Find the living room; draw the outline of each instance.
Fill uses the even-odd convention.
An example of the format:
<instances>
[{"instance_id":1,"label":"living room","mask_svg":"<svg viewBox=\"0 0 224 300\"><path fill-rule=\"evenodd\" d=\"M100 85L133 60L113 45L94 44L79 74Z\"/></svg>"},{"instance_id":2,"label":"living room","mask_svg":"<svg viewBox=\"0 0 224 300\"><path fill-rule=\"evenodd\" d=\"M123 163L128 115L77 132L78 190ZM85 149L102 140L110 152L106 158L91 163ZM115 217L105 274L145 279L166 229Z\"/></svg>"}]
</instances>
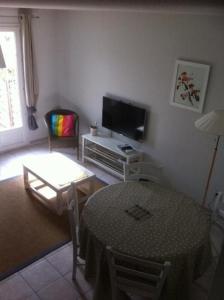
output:
<instances>
[{"instance_id":1,"label":"living room","mask_svg":"<svg viewBox=\"0 0 224 300\"><path fill-rule=\"evenodd\" d=\"M192 198L200 203L202 198L215 144L214 135L204 134L195 127L194 122L205 114L215 109L222 109L222 68L224 64L222 57L224 46L223 37L224 21L223 17L224 11L221 7L211 6L171 6L163 4L164 6L154 6L142 9L138 8L107 9L95 9L58 10L38 8L33 8L32 13L35 17L32 22L34 47L39 85L39 93L36 116L38 126L37 130L31 131L24 126L23 140L17 144L12 141L1 144L2 152L14 148L32 144L47 138L47 131L44 121L44 116L47 111L58 106L76 111L80 117L80 135L88 133L90 124L97 122L99 130L109 134L101 125L102 113L102 98L107 94L130 102L136 105L144 106L149 114L146 137L144 143L139 143L113 133L113 136L143 152L150 160L163 166L163 174L166 185ZM203 64L210 66L209 78L202 113L174 106L170 104L176 60L186 61ZM213 199L216 192L223 190L223 151L218 152L207 199ZM16 23L17 8L2 8L0 20L2 25Z\"/></svg>"}]
</instances>

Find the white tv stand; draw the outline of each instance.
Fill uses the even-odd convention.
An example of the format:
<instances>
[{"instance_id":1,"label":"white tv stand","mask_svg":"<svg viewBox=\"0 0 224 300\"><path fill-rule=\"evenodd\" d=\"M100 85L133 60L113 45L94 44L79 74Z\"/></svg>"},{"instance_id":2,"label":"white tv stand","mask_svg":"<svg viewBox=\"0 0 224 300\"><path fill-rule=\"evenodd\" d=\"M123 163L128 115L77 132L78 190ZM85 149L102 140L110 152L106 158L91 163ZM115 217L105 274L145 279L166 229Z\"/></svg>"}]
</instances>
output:
<instances>
[{"instance_id":1,"label":"white tv stand","mask_svg":"<svg viewBox=\"0 0 224 300\"><path fill-rule=\"evenodd\" d=\"M129 153L125 153L117 147L124 143L111 137L101 135L93 136L90 134L83 134L82 137L82 158L83 164L85 161L89 161L101 167L111 173L118 176L123 179L124 177L124 164L128 164L134 162L142 160L143 154L135 150Z\"/></svg>"}]
</instances>

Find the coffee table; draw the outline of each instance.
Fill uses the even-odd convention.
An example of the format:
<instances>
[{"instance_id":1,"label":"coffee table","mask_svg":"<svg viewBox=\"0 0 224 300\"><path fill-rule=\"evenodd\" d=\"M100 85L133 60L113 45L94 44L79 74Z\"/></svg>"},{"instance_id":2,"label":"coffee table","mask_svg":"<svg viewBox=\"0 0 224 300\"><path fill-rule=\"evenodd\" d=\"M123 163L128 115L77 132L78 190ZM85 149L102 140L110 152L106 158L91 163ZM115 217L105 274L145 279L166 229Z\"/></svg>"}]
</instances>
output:
<instances>
[{"instance_id":1,"label":"coffee table","mask_svg":"<svg viewBox=\"0 0 224 300\"><path fill-rule=\"evenodd\" d=\"M94 173L63 155L59 153L48 153L50 154L36 155L23 161L24 179L24 184L25 188L33 193L35 197L42 201L47 206L55 211L60 215L67 207L72 197L71 183L74 182L76 187L82 190L87 196L93 193L94 189L93 184Z\"/></svg>"}]
</instances>

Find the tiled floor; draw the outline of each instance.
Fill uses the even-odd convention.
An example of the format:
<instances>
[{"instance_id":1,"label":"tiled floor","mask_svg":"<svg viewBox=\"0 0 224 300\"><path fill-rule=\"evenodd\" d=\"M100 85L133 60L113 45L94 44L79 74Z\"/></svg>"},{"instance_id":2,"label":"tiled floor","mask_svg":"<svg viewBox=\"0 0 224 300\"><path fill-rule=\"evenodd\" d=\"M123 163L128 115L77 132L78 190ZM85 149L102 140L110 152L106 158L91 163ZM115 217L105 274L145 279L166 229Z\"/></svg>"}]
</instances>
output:
<instances>
[{"instance_id":1,"label":"tiled floor","mask_svg":"<svg viewBox=\"0 0 224 300\"><path fill-rule=\"evenodd\" d=\"M41 259L15 274L4 280L0 284L0 300L29 300L33 299L64 300L89 299L93 288L84 280L83 273L79 270L77 273L77 281L80 288L76 287L71 279L72 275L72 245L69 243Z\"/></svg>"},{"instance_id":2,"label":"tiled floor","mask_svg":"<svg viewBox=\"0 0 224 300\"><path fill-rule=\"evenodd\" d=\"M92 299L92 288L89 283L85 281L82 270L80 268L77 273L77 285L72 280L72 244L70 242L20 271L0 282L0 300L35 300L39 299L46 300L75 300L79 299L88 300ZM35 153L39 154L48 152L47 144L40 144L24 149L20 149L5 153L0 155L0 180L2 180L22 174L22 163L23 159ZM206 300L209 287L215 268L214 262L207 272L197 282L193 287L193 295L192 300ZM110 184L118 182L117 179L92 165L87 166L98 176L97 177ZM214 253L219 252L222 234L217 227L212 227L212 237L214 244ZM62 152L73 159L74 155L70 150L66 149Z\"/></svg>"}]
</instances>

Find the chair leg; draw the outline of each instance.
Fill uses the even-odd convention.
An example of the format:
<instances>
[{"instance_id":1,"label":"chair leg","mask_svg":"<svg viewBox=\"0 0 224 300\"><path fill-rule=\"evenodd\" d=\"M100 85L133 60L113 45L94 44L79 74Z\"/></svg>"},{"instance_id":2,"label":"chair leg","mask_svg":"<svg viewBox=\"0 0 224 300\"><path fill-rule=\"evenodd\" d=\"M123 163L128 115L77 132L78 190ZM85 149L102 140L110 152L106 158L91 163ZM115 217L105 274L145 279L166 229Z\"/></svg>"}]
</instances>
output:
<instances>
[{"instance_id":1,"label":"chair leg","mask_svg":"<svg viewBox=\"0 0 224 300\"><path fill-rule=\"evenodd\" d=\"M74 281L76 280L77 264L77 256L78 258L77 249L77 245L73 245L73 267L72 276L72 280Z\"/></svg>"},{"instance_id":2,"label":"chair leg","mask_svg":"<svg viewBox=\"0 0 224 300\"><path fill-rule=\"evenodd\" d=\"M78 263L78 257L79 239L78 234L79 218L76 216L79 216L78 205L78 201L76 200L78 196L77 195L76 185L72 185L72 191L70 188L72 200L67 202L68 212L69 221L73 247L73 263L72 280L75 281L76 279L77 265L80 265L80 263Z\"/></svg>"},{"instance_id":3,"label":"chair leg","mask_svg":"<svg viewBox=\"0 0 224 300\"><path fill-rule=\"evenodd\" d=\"M70 228L71 235L72 239L73 249L73 265L72 280L76 280L77 260L77 254L78 256L77 249L77 242L76 237L77 239L76 232L76 225L74 219L73 203L71 201L70 204L68 206L68 213Z\"/></svg>"}]
</instances>

